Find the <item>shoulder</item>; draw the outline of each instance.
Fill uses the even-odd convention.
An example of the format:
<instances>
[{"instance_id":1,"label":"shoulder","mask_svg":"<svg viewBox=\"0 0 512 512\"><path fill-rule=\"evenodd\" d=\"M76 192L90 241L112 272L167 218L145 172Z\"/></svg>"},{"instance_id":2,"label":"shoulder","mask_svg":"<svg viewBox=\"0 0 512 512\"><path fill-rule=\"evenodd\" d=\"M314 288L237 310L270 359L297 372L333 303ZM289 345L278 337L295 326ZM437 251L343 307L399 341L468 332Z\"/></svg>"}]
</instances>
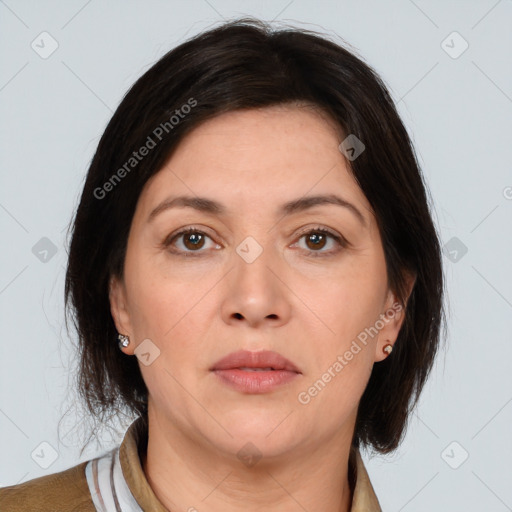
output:
<instances>
[{"instance_id":1,"label":"shoulder","mask_svg":"<svg viewBox=\"0 0 512 512\"><path fill-rule=\"evenodd\" d=\"M80 512L95 512L95 507L93 503L86 478L85 470L88 460L63 471L36 478L20 484L0 488L0 511L5 512Z\"/></svg>"}]
</instances>

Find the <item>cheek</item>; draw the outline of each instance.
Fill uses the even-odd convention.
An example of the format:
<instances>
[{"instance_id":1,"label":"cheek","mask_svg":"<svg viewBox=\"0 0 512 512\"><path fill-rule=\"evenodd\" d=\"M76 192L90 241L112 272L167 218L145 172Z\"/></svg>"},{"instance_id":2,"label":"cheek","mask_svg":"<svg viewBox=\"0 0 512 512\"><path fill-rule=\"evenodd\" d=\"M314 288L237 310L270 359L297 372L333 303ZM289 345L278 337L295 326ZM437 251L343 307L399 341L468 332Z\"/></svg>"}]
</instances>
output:
<instances>
[{"instance_id":1,"label":"cheek","mask_svg":"<svg viewBox=\"0 0 512 512\"><path fill-rule=\"evenodd\" d=\"M211 301L215 294L207 294L217 281L210 276L204 276L197 274L192 278L182 275L165 276L156 265L141 266L132 269L131 293L135 300L132 317L135 336L138 341L148 338L159 348L160 356L149 366L139 365L147 385L153 394L160 393L160 400L179 400L180 390L172 376L188 388L192 387L195 379L202 376L207 366L204 343L210 328L212 311Z\"/></svg>"},{"instance_id":2,"label":"cheek","mask_svg":"<svg viewBox=\"0 0 512 512\"><path fill-rule=\"evenodd\" d=\"M380 263L369 257L354 256L335 269L333 268L328 277L310 277L302 282L298 295L305 298L305 303L315 314L311 321L321 323L320 329L324 336L332 340L335 347L339 349L348 343L366 328L372 326L379 317L386 291L386 275L385 270Z\"/></svg>"},{"instance_id":3,"label":"cheek","mask_svg":"<svg viewBox=\"0 0 512 512\"><path fill-rule=\"evenodd\" d=\"M200 304L209 286L210 279L202 271L191 275L180 272L166 261L162 269L162 258L133 255L131 259L126 261L126 267L127 283L128 293L131 298L130 303L130 312L134 329L137 333L137 338L144 337L154 338L164 345L168 339L181 339L177 333L186 333L192 329L189 316Z\"/></svg>"},{"instance_id":4,"label":"cheek","mask_svg":"<svg viewBox=\"0 0 512 512\"><path fill-rule=\"evenodd\" d=\"M346 355L352 351L345 351L342 355L340 364L342 364L343 368L336 377L333 378L330 390L330 395L326 398L332 401L343 405L342 410L349 411L356 407L360 400L369 379L373 366L373 355L371 347L361 345L361 351L353 355L349 361Z\"/></svg>"},{"instance_id":5,"label":"cheek","mask_svg":"<svg viewBox=\"0 0 512 512\"><path fill-rule=\"evenodd\" d=\"M190 407L182 387L193 389L200 372L196 364L203 350L200 324L205 305L204 297L206 288L199 289L200 279L195 283L186 282L176 277L165 277L155 271L156 267L150 265L132 269L131 293L136 303L134 310L134 329L137 340L150 339L160 350L159 356L149 366L139 363L142 375L151 396L159 409L168 411L172 408L175 414L179 416Z\"/></svg>"},{"instance_id":6,"label":"cheek","mask_svg":"<svg viewBox=\"0 0 512 512\"><path fill-rule=\"evenodd\" d=\"M345 355L345 351L332 354L328 359L320 372L311 379L307 379L307 383L301 388L298 398L302 412L309 418L314 417L316 423L321 422L326 430L336 429L348 421L351 416L355 417L357 408L373 368L373 362L370 347L362 347L359 352L350 356L350 361Z\"/></svg>"},{"instance_id":7,"label":"cheek","mask_svg":"<svg viewBox=\"0 0 512 512\"><path fill-rule=\"evenodd\" d=\"M315 376L316 388L322 388L322 397L318 402L317 407L324 401L330 402L331 406L323 406L323 410L338 410L340 414L344 414L356 407L371 375L374 362L375 344L378 336L368 334L379 318L387 289L387 277L383 254L378 251L353 258L334 276L330 287L325 287L322 292L326 297L321 299L324 314L324 320L334 332L329 338L331 342L317 345L322 350L321 367Z\"/></svg>"}]
</instances>

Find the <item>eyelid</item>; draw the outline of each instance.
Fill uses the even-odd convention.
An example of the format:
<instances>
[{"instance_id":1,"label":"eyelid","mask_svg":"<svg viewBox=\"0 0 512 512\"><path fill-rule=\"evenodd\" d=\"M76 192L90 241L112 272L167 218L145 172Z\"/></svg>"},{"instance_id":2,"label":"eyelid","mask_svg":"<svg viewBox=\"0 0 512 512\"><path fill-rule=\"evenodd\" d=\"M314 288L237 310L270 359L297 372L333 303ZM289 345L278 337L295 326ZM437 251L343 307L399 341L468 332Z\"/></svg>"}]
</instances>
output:
<instances>
[{"instance_id":1,"label":"eyelid","mask_svg":"<svg viewBox=\"0 0 512 512\"><path fill-rule=\"evenodd\" d=\"M315 225L313 226L308 226L302 229L298 232L296 236L300 237L311 232L323 232L341 240L344 240L344 238L341 234L334 230L325 226L321 225Z\"/></svg>"},{"instance_id":2,"label":"eyelid","mask_svg":"<svg viewBox=\"0 0 512 512\"><path fill-rule=\"evenodd\" d=\"M212 235L209 233L210 229L203 226L193 225L189 225L178 229L167 236L164 240L164 245L171 243L171 241L181 235L186 234L192 232L198 232L206 235L212 238Z\"/></svg>"}]
</instances>

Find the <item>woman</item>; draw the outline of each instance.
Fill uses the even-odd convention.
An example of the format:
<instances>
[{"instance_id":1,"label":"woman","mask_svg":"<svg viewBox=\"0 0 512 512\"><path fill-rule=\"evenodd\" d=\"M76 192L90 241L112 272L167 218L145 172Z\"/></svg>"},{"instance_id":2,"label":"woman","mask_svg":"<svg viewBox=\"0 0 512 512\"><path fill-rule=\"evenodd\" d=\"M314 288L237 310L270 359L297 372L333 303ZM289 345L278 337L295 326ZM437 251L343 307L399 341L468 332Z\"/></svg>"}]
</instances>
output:
<instances>
[{"instance_id":1,"label":"woman","mask_svg":"<svg viewBox=\"0 0 512 512\"><path fill-rule=\"evenodd\" d=\"M102 136L89 171L75 219L66 278L66 303L72 310L81 345L80 390L92 414L101 420L113 411L126 409L137 416L118 449L69 469L0 490L0 510L225 511L279 510L376 511L381 509L358 450L364 446L386 454L397 448L433 363L443 320L443 281L439 242L430 214L426 188L410 140L384 84L374 71L348 50L312 32L294 29L275 31L259 20L241 19L200 34L169 52L138 80L124 98Z\"/></svg>"}]
</instances>

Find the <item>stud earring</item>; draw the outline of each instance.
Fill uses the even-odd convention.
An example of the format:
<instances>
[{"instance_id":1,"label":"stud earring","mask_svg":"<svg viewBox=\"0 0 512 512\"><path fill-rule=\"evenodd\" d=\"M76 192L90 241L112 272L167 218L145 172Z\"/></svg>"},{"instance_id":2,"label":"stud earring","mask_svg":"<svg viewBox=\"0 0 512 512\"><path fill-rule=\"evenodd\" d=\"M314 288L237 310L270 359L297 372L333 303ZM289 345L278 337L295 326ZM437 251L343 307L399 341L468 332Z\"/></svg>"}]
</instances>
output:
<instances>
[{"instance_id":1,"label":"stud earring","mask_svg":"<svg viewBox=\"0 0 512 512\"><path fill-rule=\"evenodd\" d=\"M130 341L128 336L122 334L118 334L118 338L119 340L118 345L119 343L119 348L122 349L123 347L127 347L129 345Z\"/></svg>"},{"instance_id":2,"label":"stud earring","mask_svg":"<svg viewBox=\"0 0 512 512\"><path fill-rule=\"evenodd\" d=\"M383 348L383 352L387 354L387 355L391 354L392 350L393 350L393 346L390 344L386 344Z\"/></svg>"}]
</instances>

